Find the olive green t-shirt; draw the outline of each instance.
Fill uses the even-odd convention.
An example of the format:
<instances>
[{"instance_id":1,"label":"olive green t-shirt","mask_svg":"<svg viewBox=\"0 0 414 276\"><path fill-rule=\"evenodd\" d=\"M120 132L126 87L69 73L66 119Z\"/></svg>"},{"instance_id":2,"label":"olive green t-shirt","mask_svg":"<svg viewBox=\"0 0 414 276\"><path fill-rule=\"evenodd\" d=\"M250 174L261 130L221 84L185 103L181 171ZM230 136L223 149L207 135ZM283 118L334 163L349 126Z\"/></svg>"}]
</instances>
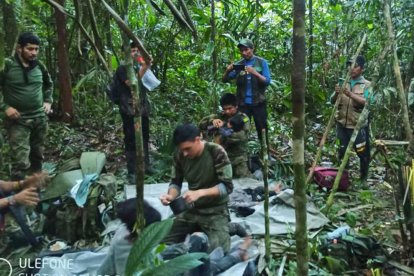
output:
<instances>
[{"instance_id":1,"label":"olive green t-shirt","mask_svg":"<svg viewBox=\"0 0 414 276\"><path fill-rule=\"evenodd\" d=\"M52 103L52 98L53 84L49 74L44 67L44 65L39 64L31 68L23 68L21 64L17 61L17 57L13 57L5 60L5 69L0 72L0 110L4 111L10 106L16 109L20 113L21 117L26 119L46 116L43 107L44 102Z\"/></svg>"},{"instance_id":2,"label":"olive green t-shirt","mask_svg":"<svg viewBox=\"0 0 414 276\"><path fill-rule=\"evenodd\" d=\"M174 154L173 163L171 184L178 186L181 189L184 178L188 183L189 190L194 190L210 188L215 186L220 183L224 184L229 195L233 190L232 177L232 170L230 162L224 149L219 145L205 141L204 149L201 155L193 159L186 157L184 157L182 153L178 151ZM226 204L228 200L228 194L224 197L206 197L198 199L195 203L195 207L202 208L217 206Z\"/></svg>"}]
</instances>

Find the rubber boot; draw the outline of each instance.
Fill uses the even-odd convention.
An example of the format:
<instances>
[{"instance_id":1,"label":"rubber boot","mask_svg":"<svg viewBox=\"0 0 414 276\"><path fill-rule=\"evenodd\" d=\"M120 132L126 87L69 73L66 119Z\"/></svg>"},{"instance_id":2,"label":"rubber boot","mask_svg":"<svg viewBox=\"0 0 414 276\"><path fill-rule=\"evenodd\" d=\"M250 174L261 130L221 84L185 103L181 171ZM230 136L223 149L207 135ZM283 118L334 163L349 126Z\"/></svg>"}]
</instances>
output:
<instances>
[{"instance_id":1,"label":"rubber boot","mask_svg":"<svg viewBox=\"0 0 414 276\"><path fill-rule=\"evenodd\" d=\"M136 183L136 174L134 173L128 173L127 178L128 184L131 185L135 185Z\"/></svg>"},{"instance_id":2,"label":"rubber boot","mask_svg":"<svg viewBox=\"0 0 414 276\"><path fill-rule=\"evenodd\" d=\"M150 174L148 175L154 174L154 171L150 164L149 150L149 146L148 143L144 143L143 147L144 151L144 160L145 174Z\"/></svg>"},{"instance_id":3,"label":"rubber boot","mask_svg":"<svg viewBox=\"0 0 414 276\"><path fill-rule=\"evenodd\" d=\"M134 151L127 151L125 152L127 165L128 177L127 175L128 184L133 185L135 185L136 181L136 164L137 166L136 152Z\"/></svg>"}]
</instances>

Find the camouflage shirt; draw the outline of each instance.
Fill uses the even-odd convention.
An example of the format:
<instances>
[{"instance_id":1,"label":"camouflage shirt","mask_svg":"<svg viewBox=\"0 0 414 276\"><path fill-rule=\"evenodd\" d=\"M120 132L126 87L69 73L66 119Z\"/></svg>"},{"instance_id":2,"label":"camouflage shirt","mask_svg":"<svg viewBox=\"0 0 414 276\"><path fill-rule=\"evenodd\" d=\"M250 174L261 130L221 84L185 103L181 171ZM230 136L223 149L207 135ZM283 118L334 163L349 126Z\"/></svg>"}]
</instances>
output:
<instances>
[{"instance_id":1,"label":"camouflage shirt","mask_svg":"<svg viewBox=\"0 0 414 276\"><path fill-rule=\"evenodd\" d=\"M244 124L243 130L233 133L229 136L220 138L220 143L225 149L232 164L237 163L242 159L242 161L247 161L247 136L249 129L249 119L247 115L239 111L232 116L242 116ZM223 121L225 126L231 117L228 117L223 114L213 114L202 119L199 125L201 130L203 131L204 137L206 140L213 141L218 141L215 137L219 135L218 131L208 131L209 126L212 126L212 121L215 119L219 119Z\"/></svg>"},{"instance_id":2,"label":"camouflage shirt","mask_svg":"<svg viewBox=\"0 0 414 276\"><path fill-rule=\"evenodd\" d=\"M179 150L174 154L171 185L178 188L179 193L180 192L183 180L187 180L188 184L189 190L194 190L211 188L219 184L223 184L227 191L227 195L223 197L206 197L198 199L195 203L195 207L201 208L212 207L226 204L228 200L228 195L233 191L232 174L232 170L230 162L224 149L219 145L205 141L204 149L201 155L192 159L185 157Z\"/></svg>"}]
</instances>

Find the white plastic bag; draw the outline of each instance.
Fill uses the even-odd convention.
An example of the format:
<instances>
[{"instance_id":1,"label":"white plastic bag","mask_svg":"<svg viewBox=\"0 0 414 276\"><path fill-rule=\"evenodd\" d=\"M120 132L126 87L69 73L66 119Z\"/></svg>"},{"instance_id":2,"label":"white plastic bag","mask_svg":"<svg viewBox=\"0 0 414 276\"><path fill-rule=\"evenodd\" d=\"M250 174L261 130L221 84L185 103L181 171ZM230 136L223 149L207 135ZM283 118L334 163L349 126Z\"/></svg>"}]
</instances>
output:
<instances>
[{"instance_id":1,"label":"white plastic bag","mask_svg":"<svg viewBox=\"0 0 414 276\"><path fill-rule=\"evenodd\" d=\"M142 80L143 85L150 91L152 91L159 86L161 82L157 79L153 72L149 69L147 69L142 77L141 82Z\"/></svg>"}]
</instances>

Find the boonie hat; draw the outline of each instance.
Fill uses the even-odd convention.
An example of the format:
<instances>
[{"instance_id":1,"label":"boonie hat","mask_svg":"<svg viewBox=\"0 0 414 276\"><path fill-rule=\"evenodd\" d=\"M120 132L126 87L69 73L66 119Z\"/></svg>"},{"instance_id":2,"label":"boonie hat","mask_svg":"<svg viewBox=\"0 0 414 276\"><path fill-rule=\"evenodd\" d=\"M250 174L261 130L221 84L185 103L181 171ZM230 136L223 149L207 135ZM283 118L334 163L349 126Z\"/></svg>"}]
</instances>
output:
<instances>
[{"instance_id":1,"label":"boonie hat","mask_svg":"<svg viewBox=\"0 0 414 276\"><path fill-rule=\"evenodd\" d=\"M238 44L237 47L242 47L240 46L246 47L252 49L254 48L254 44L253 43L250 39L244 38L245 39L241 39Z\"/></svg>"}]
</instances>

